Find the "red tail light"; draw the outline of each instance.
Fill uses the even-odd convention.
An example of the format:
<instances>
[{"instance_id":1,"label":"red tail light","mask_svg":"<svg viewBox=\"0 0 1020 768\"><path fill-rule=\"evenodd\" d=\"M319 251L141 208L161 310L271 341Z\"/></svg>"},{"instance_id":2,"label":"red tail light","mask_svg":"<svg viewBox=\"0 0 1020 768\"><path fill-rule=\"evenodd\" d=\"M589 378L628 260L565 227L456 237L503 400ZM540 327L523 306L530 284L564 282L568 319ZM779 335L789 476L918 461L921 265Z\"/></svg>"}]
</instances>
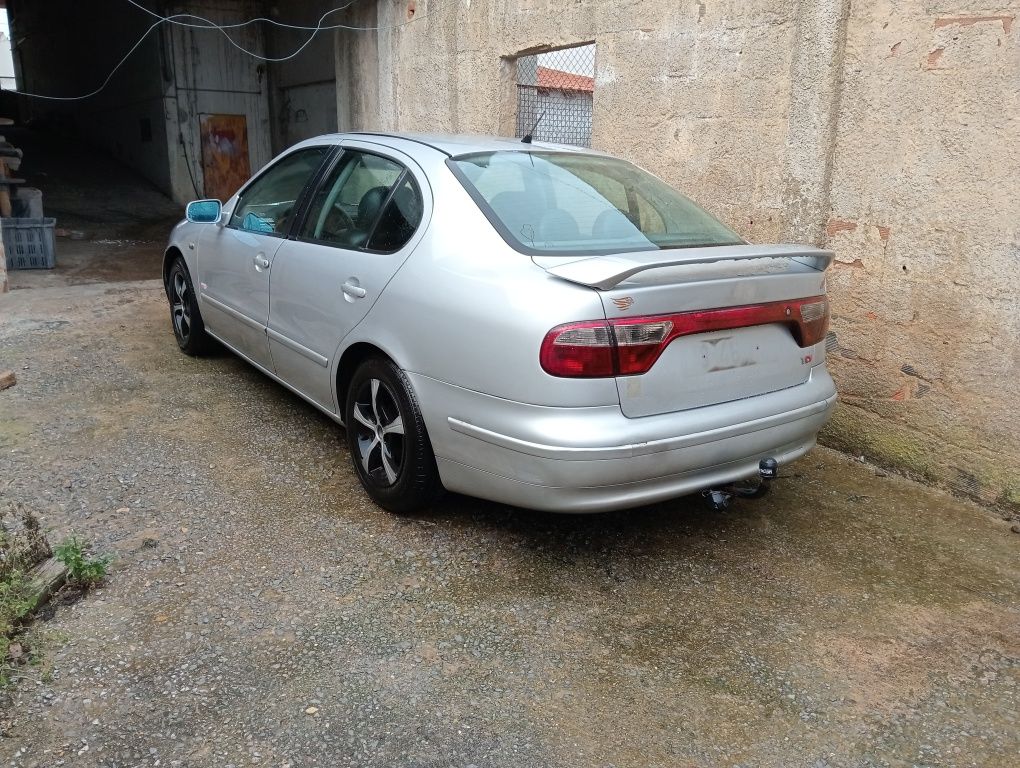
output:
<instances>
[{"instance_id":1,"label":"red tail light","mask_svg":"<svg viewBox=\"0 0 1020 768\"><path fill-rule=\"evenodd\" d=\"M665 315L570 323L556 327L547 334L541 346L540 359L543 370L554 376L587 378L642 374L649 370L669 343L682 336L712 331L777 323L789 326L800 347L809 347L824 340L829 320L829 304L825 295L810 298Z\"/></svg>"}]
</instances>

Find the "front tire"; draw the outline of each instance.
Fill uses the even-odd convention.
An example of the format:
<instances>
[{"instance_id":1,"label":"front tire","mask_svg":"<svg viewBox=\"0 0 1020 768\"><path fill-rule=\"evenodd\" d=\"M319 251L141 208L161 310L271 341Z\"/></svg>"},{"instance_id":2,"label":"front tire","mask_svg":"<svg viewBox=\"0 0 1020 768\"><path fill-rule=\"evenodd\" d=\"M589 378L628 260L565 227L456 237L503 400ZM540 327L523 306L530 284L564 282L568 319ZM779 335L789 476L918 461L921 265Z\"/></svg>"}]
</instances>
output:
<instances>
[{"instance_id":1,"label":"front tire","mask_svg":"<svg viewBox=\"0 0 1020 768\"><path fill-rule=\"evenodd\" d=\"M210 345L210 338L206 333L191 278L183 258L178 256L172 264L167 277L166 290L170 305L171 321L176 341L183 352L191 356L200 355L207 351Z\"/></svg>"},{"instance_id":2,"label":"front tire","mask_svg":"<svg viewBox=\"0 0 1020 768\"><path fill-rule=\"evenodd\" d=\"M348 444L355 471L370 497L381 507L395 513L411 513L429 505L438 497L442 489L431 445L415 395L405 374L391 361L381 358L369 358L356 369L349 387L344 412Z\"/></svg>"}]
</instances>

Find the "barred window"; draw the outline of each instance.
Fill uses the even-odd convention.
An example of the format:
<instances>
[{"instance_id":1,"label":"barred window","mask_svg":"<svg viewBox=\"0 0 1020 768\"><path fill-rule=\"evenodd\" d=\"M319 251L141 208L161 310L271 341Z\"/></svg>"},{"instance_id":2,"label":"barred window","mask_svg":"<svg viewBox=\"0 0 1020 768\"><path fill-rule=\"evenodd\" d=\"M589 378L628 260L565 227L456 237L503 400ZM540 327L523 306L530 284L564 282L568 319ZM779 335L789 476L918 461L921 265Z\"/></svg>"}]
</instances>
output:
<instances>
[{"instance_id":1,"label":"barred window","mask_svg":"<svg viewBox=\"0 0 1020 768\"><path fill-rule=\"evenodd\" d=\"M591 143L595 64L595 43L517 58L517 118L516 135L522 138L530 134L534 140L590 147Z\"/></svg>"}]
</instances>

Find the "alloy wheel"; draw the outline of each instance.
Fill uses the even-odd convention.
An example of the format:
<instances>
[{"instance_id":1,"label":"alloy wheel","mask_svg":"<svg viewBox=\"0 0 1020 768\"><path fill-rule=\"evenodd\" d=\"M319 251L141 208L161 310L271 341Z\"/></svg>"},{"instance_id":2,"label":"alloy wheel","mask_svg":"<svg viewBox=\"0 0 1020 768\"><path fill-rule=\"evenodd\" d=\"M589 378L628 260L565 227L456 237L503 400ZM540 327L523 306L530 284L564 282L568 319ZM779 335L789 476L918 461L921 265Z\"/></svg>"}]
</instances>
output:
<instances>
[{"instance_id":1,"label":"alloy wheel","mask_svg":"<svg viewBox=\"0 0 1020 768\"><path fill-rule=\"evenodd\" d=\"M179 337L185 341L189 338L192 326L191 315L190 298L186 276L178 269L173 275L172 286L173 294L171 307L174 326Z\"/></svg>"},{"instance_id":2,"label":"alloy wheel","mask_svg":"<svg viewBox=\"0 0 1020 768\"><path fill-rule=\"evenodd\" d=\"M397 482L404 459L405 437L403 421L395 394L386 383L376 378L369 378L358 389L352 415L355 423L347 426L355 430L357 447L360 463L365 475L380 487L389 487Z\"/></svg>"}]
</instances>

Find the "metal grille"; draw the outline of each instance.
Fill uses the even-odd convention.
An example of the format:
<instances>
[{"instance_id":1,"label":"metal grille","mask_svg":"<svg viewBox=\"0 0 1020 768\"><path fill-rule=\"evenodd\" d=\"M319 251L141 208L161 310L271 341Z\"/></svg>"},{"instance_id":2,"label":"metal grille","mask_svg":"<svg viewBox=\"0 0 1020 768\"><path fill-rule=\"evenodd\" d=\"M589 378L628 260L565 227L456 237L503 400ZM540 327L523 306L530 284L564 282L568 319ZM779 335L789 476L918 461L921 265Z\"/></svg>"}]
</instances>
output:
<instances>
[{"instance_id":1,"label":"metal grille","mask_svg":"<svg viewBox=\"0 0 1020 768\"><path fill-rule=\"evenodd\" d=\"M522 138L531 133L533 140L591 147L591 142L595 63L595 43L567 49L521 57L517 61L517 118L516 135Z\"/></svg>"}]
</instances>

